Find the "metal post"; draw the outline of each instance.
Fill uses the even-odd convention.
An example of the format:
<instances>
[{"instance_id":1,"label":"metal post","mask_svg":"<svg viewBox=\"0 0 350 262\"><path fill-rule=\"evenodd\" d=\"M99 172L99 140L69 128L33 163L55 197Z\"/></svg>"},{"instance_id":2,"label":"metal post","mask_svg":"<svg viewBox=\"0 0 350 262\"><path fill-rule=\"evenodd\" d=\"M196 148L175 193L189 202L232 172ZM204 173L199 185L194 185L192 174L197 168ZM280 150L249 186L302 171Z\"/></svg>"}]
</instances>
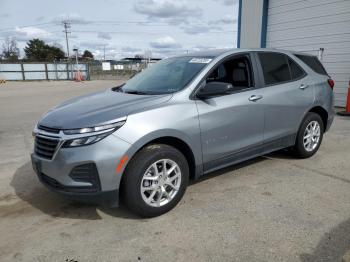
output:
<instances>
[{"instance_id":1,"label":"metal post","mask_svg":"<svg viewBox=\"0 0 350 262\"><path fill-rule=\"evenodd\" d=\"M78 69L78 49L76 49L76 63Z\"/></svg>"},{"instance_id":2,"label":"metal post","mask_svg":"<svg viewBox=\"0 0 350 262\"><path fill-rule=\"evenodd\" d=\"M56 61L54 61L55 73L56 80L58 80L58 72L57 65Z\"/></svg>"},{"instance_id":3,"label":"metal post","mask_svg":"<svg viewBox=\"0 0 350 262\"><path fill-rule=\"evenodd\" d=\"M323 58L324 48L319 48L318 53L318 57L321 62L322 62Z\"/></svg>"},{"instance_id":4,"label":"metal post","mask_svg":"<svg viewBox=\"0 0 350 262\"><path fill-rule=\"evenodd\" d=\"M75 79L74 78L74 73L73 62L70 63L71 69L71 80Z\"/></svg>"},{"instance_id":5,"label":"metal post","mask_svg":"<svg viewBox=\"0 0 350 262\"><path fill-rule=\"evenodd\" d=\"M73 76L72 74L72 77L77 78L79 74L78 71L79 73L78 58L78 48L74 48L73 50L75 53L76 63L76 67L74 71L75 71L75 75ZM73 64L72 62L72 66L73 68Z\"/></svg>"},{"instance_id":6,"label":"metal post","mask_svg":"<svg viewBox=\"0 0 350 262\"><path fill-rule=\"evenodd\" d=\"M45 70L46 80L48 81L49 80L48 73L48 67L46 62L45 64Z\"/></svg>"},{"instance_id":7,"label":"metal post","mask_svg":"<svg viewBox=\"0 0 350 262\"><path fill-rule=\"evenodd\" d=\"M22 76L22 80L25 80L25 76L24 67L23 63L21 63L21 68Z\"/></svg>"},{"instance_id":8,"label":"metal post","mask_svg":"<svg viewBox=\"0 0 350 262\"><path fill-rule=\"evenodd\" d=\"M90 80L90 71L89 73L90 69L89 65L87 62L85 65L86 79L86 80Z\"/></svg>"},{"instance_id":9,"label":"metal post","mask_svg":"<svg viewBox=\"0 0 350 262\"><path fill-rule=\"evenodd\" d=\"M71 79L69 77L69 72L68 61L66 64L67 78L67 80Z\"/></svg>"}]
</instances>

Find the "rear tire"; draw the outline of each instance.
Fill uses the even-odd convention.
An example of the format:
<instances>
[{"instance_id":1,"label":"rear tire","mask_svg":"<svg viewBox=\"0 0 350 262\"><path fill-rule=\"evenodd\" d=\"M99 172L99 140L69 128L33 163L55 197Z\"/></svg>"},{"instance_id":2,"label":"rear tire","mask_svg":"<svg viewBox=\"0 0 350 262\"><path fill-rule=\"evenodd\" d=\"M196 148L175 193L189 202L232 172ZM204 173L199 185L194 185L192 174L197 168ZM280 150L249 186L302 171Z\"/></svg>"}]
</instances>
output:
<instances>
[{"instance_id":1,"label":"rear tire","mask_svg":"<svg viewBox=\"0 0 350 262\"><path fill-rule=\"evenodd\" d=\"M296 142L294 148L294 152L297 157L302 158L308 158L314 155L318 150L321 144L323 137L324 127L323 122L321 118L318 114L312 112L308 112L304 118L297 135Z\"/></svg>"},{"instance_id":2,"label":"rear tire","mask_svg":"<svg viewBox=\"0 0 350 262\"><path fill-rule=\"evenodd\" d=\"M122 183L122 196L127 207L132 211L143 217L155 217L163 214L174 208L184 195L189 179L189 168L185 157L180 151L173 147L163 144L151 144L140 150L132 159L126 169Z\"/></svg>"}]
</instances>

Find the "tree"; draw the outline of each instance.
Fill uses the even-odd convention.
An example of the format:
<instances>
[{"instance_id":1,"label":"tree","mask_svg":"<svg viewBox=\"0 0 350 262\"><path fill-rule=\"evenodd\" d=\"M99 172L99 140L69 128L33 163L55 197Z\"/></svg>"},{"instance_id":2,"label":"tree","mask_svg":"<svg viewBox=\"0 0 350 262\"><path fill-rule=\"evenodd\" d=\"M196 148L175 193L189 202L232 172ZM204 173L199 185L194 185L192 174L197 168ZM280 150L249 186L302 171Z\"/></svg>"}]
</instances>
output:
<instances>
[{"instance_id":1,"label":"tree","mask_svg":"<svg viewBox=\"0 0 350 262\"><path fill-rule=\"evenodd\" d=\"M15 39L13 38L6 38L6 39L2 46L2 55L3 59L10 61L18 61L19 55L20 54L19 49L17 46L17 43Z\"/></svg>"},{"instance_id":2,"label":"tree","mask_svg":"<svg viewBox=\"0 0 350 262\"><path fill-rule=\"evenodd\" d=\"M27 59L33 61L50 61L62 59L64 58L64 53L60 48L55 46L51 46L47 44L43 41L39 39L33 39L29 41L28 41L26 46L24 49L26 56Z\"/></svg>"},{"instance_id":3,"label":"tree","mask_svg":"<svg viewBox=\"0 0 350 262\"><path fill-rule=\"evenodd\" d=\"M94 57L92 53L88 50L85 50L82 57L84 59L93 59Z\"/></svg>"},{"instance_id":4,"label":"tree","mask_svg":"<svg viewBox=\"0 0 350 262\"><path fill-rule=\"evenodd\" d=\"M64 52L58 47L53 46L49 46L47 45L48 52L47 54L46 61L51 61L56 60L63 59L65 56Z\"/></svg>"}]
</instances>

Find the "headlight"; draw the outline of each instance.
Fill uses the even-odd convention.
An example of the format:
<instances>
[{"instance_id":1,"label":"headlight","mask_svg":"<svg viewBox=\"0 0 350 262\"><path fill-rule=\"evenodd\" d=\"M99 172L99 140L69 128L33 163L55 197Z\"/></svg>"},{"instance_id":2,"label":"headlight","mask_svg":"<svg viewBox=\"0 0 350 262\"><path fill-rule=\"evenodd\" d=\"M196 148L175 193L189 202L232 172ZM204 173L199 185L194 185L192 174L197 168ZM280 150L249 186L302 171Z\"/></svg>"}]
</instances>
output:
<instances>
[{"instance_id":1,"label":"headlight","mask_svg":"<svg viewBox=\"0 0 350 262\"><path fill-rule=\"evenodd\" d=\"M90 145L97 142L111 134L109 133L105 133L97 135L86 137L78 138L70 140L67 140L65 143L64 141L63 147L75 147L87 145Z\"/></svg>"},{"instance_id":2,"label":"headlight","mask_svg":"<svg viewBox=\"0 0 350 262\"><path fill-rule=\"evenodd\" d=\"M67 148L68 147L75 147L89 145L93 144L99 141L108 136L123 125L126 121L121 121L119 122L96 127L86 128L76 129L64 130L64 133L68 135L85 134L92 133L91 136L87 136L75 138L64 142L63 147ZM97 134L92 134L95 132L100 132Z\"/></svg>"},{"instance_id":3,"label":"headlight","mask_svg":"<svg viewBox=\"0 0 350 262\"><path fill-rule=\"evenodd\" d=\"M113 131L119 128L123 125L124 125L125 121L122 121L114 123L100 126L84 128L76 129L68 129L63 131L65 135L82 134L96 132L101 132L103 131L108 132Z\"/></svg>"}]
</instances>

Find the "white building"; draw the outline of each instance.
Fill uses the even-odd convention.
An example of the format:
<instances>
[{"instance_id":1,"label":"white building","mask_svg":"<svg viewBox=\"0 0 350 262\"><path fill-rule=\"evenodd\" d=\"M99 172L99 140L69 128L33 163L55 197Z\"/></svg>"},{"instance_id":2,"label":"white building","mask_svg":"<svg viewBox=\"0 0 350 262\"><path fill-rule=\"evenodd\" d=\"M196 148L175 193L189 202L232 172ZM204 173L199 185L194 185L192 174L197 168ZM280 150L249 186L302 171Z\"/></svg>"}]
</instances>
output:
<instances>
[{"instance_id":1,"label":"white building","mask_svg":"<svg viewBox=\"0 0 350 262\"><path fill-rule=\"evenodd\" d=\"M318 55L325 67L327 71L335 82L335 106L345 106L346 97L350 75L350 0L239 0L238 35L237 43L239 47L244 48L263 47L302 51Z\"/></svg>"}]
</instances>

